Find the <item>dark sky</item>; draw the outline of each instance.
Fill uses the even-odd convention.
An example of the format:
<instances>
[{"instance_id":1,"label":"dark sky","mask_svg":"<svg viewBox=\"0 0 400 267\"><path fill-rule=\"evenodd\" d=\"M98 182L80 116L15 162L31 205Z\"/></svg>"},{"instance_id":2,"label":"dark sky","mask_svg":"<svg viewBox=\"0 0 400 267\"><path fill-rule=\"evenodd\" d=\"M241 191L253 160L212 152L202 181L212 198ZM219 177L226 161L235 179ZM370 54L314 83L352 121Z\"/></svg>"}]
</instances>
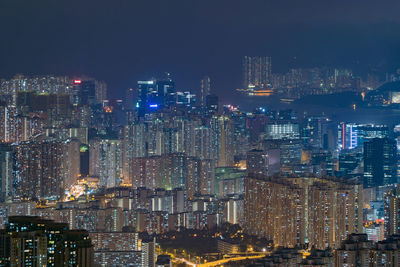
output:
<instances>
[{"instance_id":1,"label":"dark sky","mask_svg":"<svg viewBox=\"0 0 400 267\"><path fill-rule=\"evenodd\" d=\"M16 73L35 74L61 74L74 75L85 74L107 81L111 96L122 96L126 87L133 87L137 79L147 79L167 71L172 73L179 89L198 89L201 76L208 75L212 78L214 91L227 99L233 98L230 93L241 84L241 57L245 55L272 55L273 71L283 71L292 66L310 66L321 65L354 67L367 70L372 64L388 71L400 65L400 1L342 0L293 0L289 1L279 0L162 0L158 1L148 0L64 0L0 0L0 77L8 78Z\"/></svg>"}]
</instances>

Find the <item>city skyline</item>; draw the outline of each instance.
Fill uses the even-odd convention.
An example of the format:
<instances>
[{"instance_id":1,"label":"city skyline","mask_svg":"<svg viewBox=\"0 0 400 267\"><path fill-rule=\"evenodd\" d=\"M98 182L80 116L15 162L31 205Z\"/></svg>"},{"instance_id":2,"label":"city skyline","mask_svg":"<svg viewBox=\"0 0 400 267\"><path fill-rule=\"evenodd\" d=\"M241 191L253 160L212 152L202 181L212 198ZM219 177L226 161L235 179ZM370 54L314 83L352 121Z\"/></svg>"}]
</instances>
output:
<instances>
[{"instance_id":1,"label":"city skyline","mask_svg":"<svg viewBox=\"0 0 400 267\"><path fill-rule=\"evenodd\" d=\"M237 95L232 96L230 92L241 85L240 68L236 67L246 55L273 56L273 72L283 72L292 67L310 67L322 65L358 68L362 70L376 68L386 71L392 71L398 67L399 55L396 48L400 41L396 33L399 27L399 21L395 11L399 4L393 0L381 5L374 5L374 1L366 1L343 4L339 2L325 3L314 1L307 3L314 8L309 9L295 1L289 1L285 4L268 1L254 1L247 3L240 1L205 1L190 4L184 1L150 1L146 3L133 2L116 5L103 1L56 3L45 1L36 4L11 1L3 1L0 5L0 27L7 41L0 44L3 64L0 68L0 77L9 78L15 73L36 74L76 75L85 74L107 82L115 97L119 97L138 80L147 79L167 71L173 73L183 89L198 90L198 81L207 74L213 80L215 91L231 101L238 99Z\"/></svg>"},{"instance_id":2,"label":"city skyline","mask_svg":"<svg viewBox=\"0 0 400 267\"><path fill-rule=\"evenodd\" d=\"M361 265L400 267L400 85L400 22L398 1L339 1L205 0L93 1L3 0L0 6L0 266L164 267L181 266L245 266L352 267Z\"/></svg>"}]
</instances>

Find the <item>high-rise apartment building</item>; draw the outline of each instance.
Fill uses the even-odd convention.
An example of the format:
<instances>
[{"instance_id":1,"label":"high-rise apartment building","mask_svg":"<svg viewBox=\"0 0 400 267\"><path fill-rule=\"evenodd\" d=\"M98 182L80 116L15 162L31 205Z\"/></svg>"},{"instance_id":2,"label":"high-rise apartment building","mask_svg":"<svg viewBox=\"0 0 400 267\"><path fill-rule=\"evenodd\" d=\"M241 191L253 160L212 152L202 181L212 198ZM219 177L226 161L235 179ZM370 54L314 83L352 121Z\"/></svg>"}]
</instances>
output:
<instances>
[{"instance_id":1,"label":"high-rise apartment building","mask_svg":"<svg viewBox=\"0 0 400 267\"><path fill-rule=\"evenodd\" d=\"M264 87L271 82L271 57L266 56L260 57L262 56L245 56L242 63L243 71L243 88L260 87Z\"/></svg>"},{"instance_id":2,"label":"high-rise apartment building","mask_svg":"<svg viewBox=\"0 0 400 267\"><path fill-rule=\"evenodd\" d=\"M63 196L66 188L75 182L79 173L79 160L74 160L79 158L79 142L74 140L64 142L53 139L48 139L44 140L34 140L22 143L15 147L15 189L16 194L14 197L21 200L26 199L47 199L58 200Z\"/></svg>"},{"instance_id":3,"label":"high-rise apartment building","mask_svg":"<svg viewBox=\"0 0 400 267\"><path fill-rule=\"evenodd\" d=\"M94 266L92 245L87 231L81 230L68 230L68 225L63 223L58 223L48 220L44 220L37 217L14 216L16 217L10 217L5 231L0 233L2 239L8 239L7 245L10 247L6 248L9 252L9 258L4 258L4 255L0 255L0 262L5 263L5 266L81 266L91 267Z\"/></svg>"},{"instance_id":4,"label":"high-rise apartment building","mask_svg":"<svg viewBox=\"0 0 400 267\"><path fill-rule=\"evenodd\" d=\"M100 177L100 185L106 187L112 187L119 186L121 181L122 169L122 159L121 142L117 139L113 139L103 138L101 139L93 139L90 143L89 150L90 162L89 160L90 172L90 176Z\"/></svg>"},{"instance_id":5,"label":"high-rise apartment building","mask_svg":"<svg viewBox=\"0 0 400 267\"><path fill-rule=\"evenodd\" d=\"M155 265L155 260L156 256L155 251L155 238L153 239L142 240L142 266L154 267Z\"/></svg>"},{"instance_id":6,"label":"high-rise apartment building","mask_svg":"<svg viewBox=\"0 0 400 267\"><path fill-rule=\"evenodd\" d=\"M385 216L384 220L385 232L385 237L392 235L400 234L400 189L397 187L385 193L384 198L384 207L385 213L384 211Z\"/></svg>"},{"instance_id":7,"label":"high-rise apartment building","mask_svg":"<svg viewBox=\"0 0 400 267\"><path fill-rule=\"evenodd\" d=\"M392 267L399 266L400 262L400 239L399 235L389 236L386 240L380 241L375 244L371 241L367 239L367 234L350 234L347 239L343 241L341 247L336 250L336 257L335 262L337 267L342 266L383 266Z\"/></svg>"},{"instance_id":8,"label":"high-rise apartment building","mask_svg":"<svg viewBox=\"0 0 400 267\"><path fill-rule=\"evenodd\" d=\"M336 266L371 266L371 252L373 249L374 245L372 241L369 241L366 234L352 234L348 236L348 237L336 251Z\"/></svg>"},{"instance_id":9,"label":"high-rise apartment building","mask_svg":"<svg viewBox=\"0 0 400 267\"><path fill-rule=\"evenodd\" d=\"M323 250L327 247L335 248L339 246L341 241L345 239L348 234L361 231L362 221L362 186L350 183L324 179L303 177L299 178L270 178L263 176L250 176L245 179L244 192L244 228L247 233L264 237L273 241L275 246L293 247L297 245L307 244Z\"/></svg>"},{"instance_id":10,"label":"high-rise apartment building","mask_svg":"<svg viewBox=\"0 0 400 267\"><path fill-rule=\"evenodd\" d=\"M12 144L2 143L0 145L0 202L10 202L12 201L14 186L13 187L14 179L14 150Z\"/></svg>"},{"instance_id":11,"label":"high-rise apartment building","mask_svg":"<svg viewBox=\"0 0 400 267\"><path fill-rule=\"evenodd\" d=\"M232 121L230 117L225 115L221 115L217 116L213 116L210 122L214 137L212 139L214 143L213 145L217 161L216 164L218 167L222 167L233 166L234 161L233 144L234 126Z\"/></svg>"}]
</instances>

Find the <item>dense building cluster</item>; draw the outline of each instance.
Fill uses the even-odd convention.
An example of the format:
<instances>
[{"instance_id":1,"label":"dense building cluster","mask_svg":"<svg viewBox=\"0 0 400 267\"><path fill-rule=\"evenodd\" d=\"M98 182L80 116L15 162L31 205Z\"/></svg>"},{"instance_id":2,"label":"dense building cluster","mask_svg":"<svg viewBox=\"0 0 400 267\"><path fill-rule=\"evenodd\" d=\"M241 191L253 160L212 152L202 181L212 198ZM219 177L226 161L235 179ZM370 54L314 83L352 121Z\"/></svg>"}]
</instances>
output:
<instances>
[{"instance_id":1,"label":"dense building cluster","mask_svg":"<svg viewBox=\"0 0 400 267\"><path fill-rule=\"evenodd\" d=\"M210 77L204 77L199 84L199 98L193 92L177 90L169 73L165 78L138 81L135 87L127 89L125 100L106 99L106 84L87 77L76 78L47 76L37 77L16 76L10 80L0 80L0 225L7 230L15 216L35 216L60 223L74 231L84 229L93 246L93 262L101 266L133 265L154 266L156 258L154 237L189 229L195 231L216 231L226 223L238 225L244 234L268 240L272 245L269 249L280 247L314 249L309 257L299 258L297 253L282 249L265 261L272 264L284 254L305 266L320 262L328 263L339 262L341 255L335 253L344 249L343 241L365 232L367 242L372 242L371 251L377 251L398 233L400 217L398 210L400 195L397 185L399 169L398 156L399 126L336 121L325 115L298 114L290 109L271 110L266 107L255 107L250 112L233 105L222 105L212 90ZM271 71L271 58L245 57L245 86L267 88L276 78ZM339 83L345 85L357 82L350 72L335 71L335 87ZM230 251L231 241L219 239L220 251ZM238 244L232 254L250 250ZM312 77L323 77L314 70ZM169 261L161 257L158 262Z\"/></svg>"},{"instance_id":2,"label":"dense building cluster","mask_svg":"<svg viewBox=\"0 0 400 267\"><path fill-rule=\"evenodd\" d=\"M274 245L278 246L289 247L308 244L318 249L337 248L342 240L352 233L362 231L362 186L346 181L338 181L316 178L282 178L248 177L245 180L244 204L246 208L244 214L244 230L258 236L262 236L274 241Z\"/></svg>"}]
</instances>

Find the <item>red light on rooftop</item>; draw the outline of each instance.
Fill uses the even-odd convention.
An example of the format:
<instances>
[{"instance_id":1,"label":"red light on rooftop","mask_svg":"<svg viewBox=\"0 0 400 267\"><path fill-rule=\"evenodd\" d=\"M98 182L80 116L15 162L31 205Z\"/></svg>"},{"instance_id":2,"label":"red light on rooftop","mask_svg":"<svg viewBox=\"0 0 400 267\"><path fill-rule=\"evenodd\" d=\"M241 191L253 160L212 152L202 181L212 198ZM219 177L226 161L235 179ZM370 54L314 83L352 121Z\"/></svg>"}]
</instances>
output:
<instances>
[{"instance_id":1,"label":"red light on rooftop","mask_svg":"<svg viewBox=\"0 0 400 267\"><path fill-rule=\"evenodd\" d=\"M83 82L80 80L74 80L74 84L81 84Z\"/></svg>"}]
</instances>

